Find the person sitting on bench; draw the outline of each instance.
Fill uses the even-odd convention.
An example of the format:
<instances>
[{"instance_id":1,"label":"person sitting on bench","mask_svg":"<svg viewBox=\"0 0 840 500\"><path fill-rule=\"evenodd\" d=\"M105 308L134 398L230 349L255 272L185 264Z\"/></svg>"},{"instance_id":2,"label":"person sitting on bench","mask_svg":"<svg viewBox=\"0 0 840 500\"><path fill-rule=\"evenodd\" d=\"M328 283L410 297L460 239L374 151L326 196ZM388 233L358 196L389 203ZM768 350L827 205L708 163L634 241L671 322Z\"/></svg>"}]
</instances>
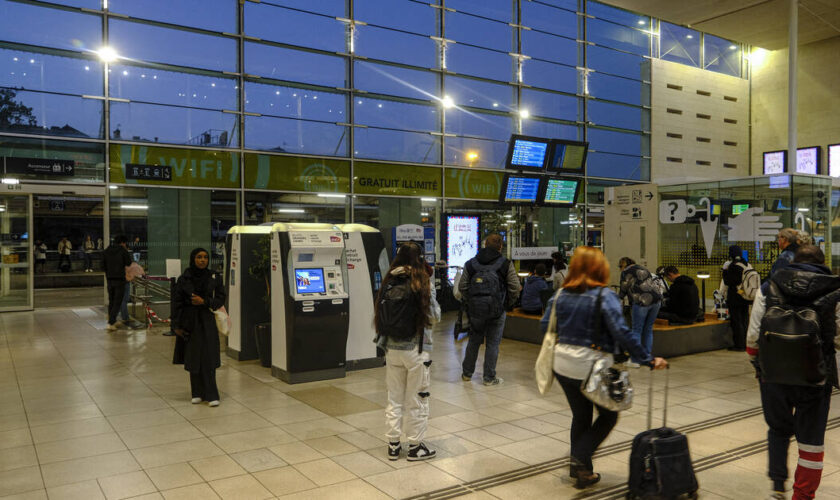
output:
<instances>
[{"instance_id":1,"label":"person sitting on bench","mask_svg":"<svg viewBox=\"0 0 840 500\"><path fill-rule=\"evenodd\" d=\"M659 312L658 317L669 320L669 324L691 324L695 323L701 313L699 295L698 289L693 279L687 276L681 275L675 266L666 266L664 272L666 279L672 283L669 289L669 296L664 306Z\"/></svg>"},{"instance_id":2,"label":"person sitting on bench","mask_svg":"<svg viewBox=\"0 0 840 500\"><path fill-rule=\"evenodd\" d=\"M543 303L541 299L541 292L550 288L544 277L547 273L545 264L539 262L536 266L532 275L526 278L521 300L521 306L524 313L528 314L543 315Z\"/></svg>"}]
</instances>

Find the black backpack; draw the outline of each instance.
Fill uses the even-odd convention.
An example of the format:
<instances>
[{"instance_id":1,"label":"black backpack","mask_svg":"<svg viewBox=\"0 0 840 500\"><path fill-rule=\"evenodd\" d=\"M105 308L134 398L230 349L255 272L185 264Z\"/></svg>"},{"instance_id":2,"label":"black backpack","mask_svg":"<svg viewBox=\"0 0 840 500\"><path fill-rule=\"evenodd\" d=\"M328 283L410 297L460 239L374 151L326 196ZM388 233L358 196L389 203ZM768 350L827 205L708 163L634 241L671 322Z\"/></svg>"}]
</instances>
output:
<instances>
[{"instance_id":1,"label":"black backpack","mask_svg":"<svg viewBox=\"0 0 840 500\"><path fill-rule=\"evenodd\" d=\"M411 288L411 279L408 275L394 276L383 288L379 297L378 310L378 318L376 326L376 330L379 335L384 335L396 340L403 341L414 340L417 335L416 318L419 311L417 298ZM420 349L422 352L422 336L420 342Z\"/></svg>"},{"instance_id":2,"label":"black backpack","mask_svg":"<svg viewBox=\"0 0 840 500\"><path fill-rule=\"evenodd\" d=\"M775 282L770 280L766 301L767 308L761 322L758 342L759 348L758 359L763 381L790 385L809 386L820 386L825 384L828 371L823 346L820 314L813 304L797 305L786 299Z\"/></svg>"},{"instance_id":3,"label":"black backpack","mask_svg":"<svg viewBox=\"0 0 840 500\"><path fill-rule=\"evenodd\" d=\"M501 278L500 272L508 263L507 259L500 257L488 265L483 265L474 260L472 261L473 273L470 277L467 302L470 321L473 327L481 328L485 323L500 318L505 310L506 287Z\"/></svg>"}]
</instances>

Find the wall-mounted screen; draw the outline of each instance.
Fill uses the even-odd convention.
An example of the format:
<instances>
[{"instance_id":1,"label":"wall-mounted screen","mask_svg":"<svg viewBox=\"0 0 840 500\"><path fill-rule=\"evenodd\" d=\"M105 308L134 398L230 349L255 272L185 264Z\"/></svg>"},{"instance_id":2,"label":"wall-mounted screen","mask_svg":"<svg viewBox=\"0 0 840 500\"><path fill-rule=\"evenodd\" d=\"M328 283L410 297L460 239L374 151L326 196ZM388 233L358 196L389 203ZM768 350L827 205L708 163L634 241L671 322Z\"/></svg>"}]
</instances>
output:
<instances>
[{"instance_id":1,"label":"wall-mounted screen","mask_svg":"<svg viewBox=\"0 0 840 500\"><path fill-rule=\"evenodd\" d=\"M524 169L541 170L545 168L548 155L549 145L550 141L548 139L516 135L512 135L509 144L506 168L517 170Z\"/></svg>"},{"instance_id":2,"label":"wall-mounted screen","mask_svg":"<svg viewBox=\"0 0 840 500\"><path fill-rule=\"evenodd\" d=\"M817 146L797 149L796 168L797 173L817 175L820 174L820 164L821 148Z\"/></svg>"},{"instance_id":3,"label":"wall-mounted screen","mask_svg":"<svg viewBox=\"0 0 840 500\"><path fill-rule=\"evenodd\" d=\"M504 178L501 192L500 201L504 203L514 203L531 204L536 203L540 193L541 181L541 177L535 176L531 176L508 174Z\"/></svg>"},{"instance_id":4,"label":"wall-mounted screen","mask_svg":"<svg viewBox=\"0 0 840 500\"><path fill-rule=\"evenodd\" d=\"M297 292L298 294L315 293L325 293L324 274L323 268L310 268L306 269L294 269Z\"/></svg>"},{"instance_id":5,"label":"wall-mounted screen","mask_svg":"<svg viewBox=\"0 0 840 500\"><path fill-rule=\"evenodd\" d=\"M785 173L787 161L787 151L783 150L781 151L763 152L763 174L765 175Z\"/></svg>"},{"instance_id":6,"label":"wall-mounted screen","mask_svg":"<svg viewBox=\"0 0 840 500\"><path fill-rule=\"evenodd\" d=\"M549 161L547 167L550 170L566 173L584 175L585 171L586 158L588 150L588 143L584 142L555 139L551 141L551 147Z\"/></svg>"},{"instance_id":7,"label":"wall-mounted screen","mask_svg":"<svg viewBox=\"0 0 840 500\"><path fill-rule=\"evenodd\" d=\"M578 179L548 178L545 184L545 190L541 201L546 205L557 206L572 206L576 203L581 181Z\"/></svg>"},{"instance_id":8,"label":"wall-mounted screen","mask_svg":"<svg viewBox=\"0 0 840 500\"><path fill-rule=\"evenodd\" d=\"M790 188L790 176L785 175L783 176L774 176L769 179L769 188L773 189L780 188Z\"/></svg>"},{"instance_id":9,"label":"wall-mounted screen","mask_svg":"<svg viewBox=\"0 0 840 500\"><path fill-rule=\"evenodd\" d=\"M732 214L734 215L738 215L744 212L748 209L749 209L749 204L735 204L733 205L732 206Z\"/></svg>"},{"instance_id":10,"label":"wall-mounted screen","mask_svg":"<svg viewBox=\"0 0 840 500\"><path fill-rule=\"evenodd\" d=\"M835 144L827 146L828 170L828 174L833 177L840 177L840 144Z\"/></svg>"},{"instance_id":11,"label":"wall-mounted screen","mask_svg":"<svg viewBox=\"0 0 840 500\"><path fill-rule=\"evenodd\" d=\"M479 249L479 216L452 215L446 215L446 233L445 237L447 254L447 265L450 266L448 274L450 281L454 280L456 271L452 266L463 267L467 261L476 256Z\"/></svg>"}]
</instances>

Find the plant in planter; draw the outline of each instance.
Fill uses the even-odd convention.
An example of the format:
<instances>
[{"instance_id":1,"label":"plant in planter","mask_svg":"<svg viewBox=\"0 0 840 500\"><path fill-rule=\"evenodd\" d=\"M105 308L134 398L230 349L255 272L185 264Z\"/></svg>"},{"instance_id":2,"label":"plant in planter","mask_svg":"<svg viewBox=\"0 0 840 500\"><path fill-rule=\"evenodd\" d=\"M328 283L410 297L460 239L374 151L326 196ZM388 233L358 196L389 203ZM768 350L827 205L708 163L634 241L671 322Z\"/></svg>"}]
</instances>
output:
<instances>
[{"instance_id":1,"label":"plant in planter","mask_svg":"<svg viewBox=\"0 0 840 500\"><path fill-rule=\"evenodd\" d=\"M262 298L264 303L265 309L270 312L270 273L271 269L270 258L271 248L270 235L265 235L258 240L257 247L253 252L254 260L248 271L251 276L265 284L265 292ZM271 332L270 323L262 323L255 325L254 333L258 355L262 366L267 367L271 367Z\"/></svg>"}]
</instances>

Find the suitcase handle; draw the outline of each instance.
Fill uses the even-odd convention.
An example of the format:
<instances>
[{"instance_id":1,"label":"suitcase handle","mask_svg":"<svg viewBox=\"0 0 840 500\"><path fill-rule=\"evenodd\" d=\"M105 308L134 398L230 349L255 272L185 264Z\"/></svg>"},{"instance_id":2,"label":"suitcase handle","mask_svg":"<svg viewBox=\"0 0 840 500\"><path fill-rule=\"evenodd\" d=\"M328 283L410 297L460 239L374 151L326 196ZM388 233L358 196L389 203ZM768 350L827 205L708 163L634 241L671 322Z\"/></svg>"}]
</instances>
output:
<instances>
[{"instance_id":1,"label":"suitcase handle","mask_svg":"<svg viewBox=\"0 0 840 500\"><path fill-rule=\"evenodd\" d=\"M648 394L647 428L652 430L653 403L654 370L651 368L650 380ZM665 387L664 394L663 417L663 422L662 427L666 427L667 423L668 394L669 388L669 373L670 365L667 365L665 372Z\"/></svg>"}]
</instances>

